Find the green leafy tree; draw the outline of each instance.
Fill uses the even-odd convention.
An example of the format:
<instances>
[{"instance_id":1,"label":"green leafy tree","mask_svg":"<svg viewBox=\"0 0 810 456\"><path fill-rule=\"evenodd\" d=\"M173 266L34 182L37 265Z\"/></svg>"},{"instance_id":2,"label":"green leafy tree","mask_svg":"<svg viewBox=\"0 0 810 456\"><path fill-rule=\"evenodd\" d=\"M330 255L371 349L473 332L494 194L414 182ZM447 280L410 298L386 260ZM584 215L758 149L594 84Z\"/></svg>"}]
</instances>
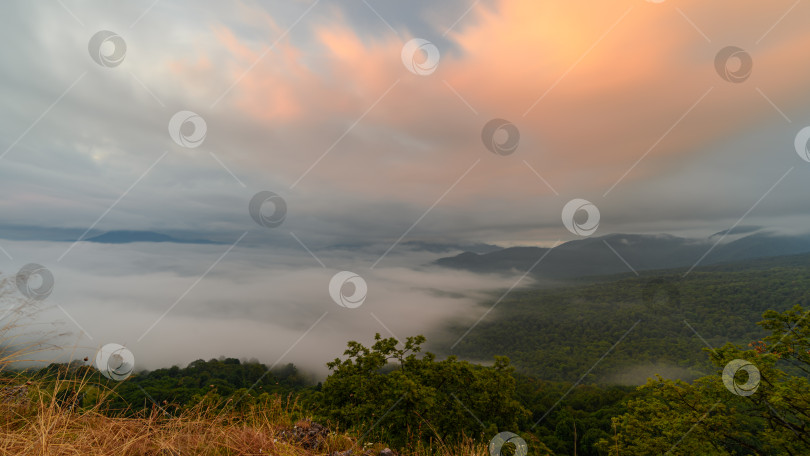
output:
<instances>
[{"instance_id":1,"label":"green leafy tree","mask_svg":"<svg viewBox=\"0 0 810 456\"><path fill-rule=\"evenodd\" d=\"M497 356L492 366L478 366L452 357L439 361L429 352L421 354L421 345L426 341L423 336L408 337L401 349L396 338L383 338L376 333L374 344L368 348L355 341L349 342L344 359L336 359L327 365L332 372L323 384L322 392L324 409L331 418L346 427L360 432L365 439L382 438L396 446L405 446L408 442L427 441L432 438L448 443L462 436L479 437L490 437L499 431L519 429L528 419L529 413L515 398L515 381L507 358Z\"/></svg>"},{"instance_id":2,"label":"green leafy tree","mask_svg":"<svg viewBox=\"0 0 810 456\"><path fill-rule=\"evenodd\" d=\"M767 311L760 325L771 331L771 335L754 345L752 350L743 350L731 344L710 352L712 362L717 368L717 374L701 378L691 384L659 378L650 380L640 389L644 394L628 402L628 413L613 419L620 432L613 438L603 439L598 447L614 455L617 447L622 455L648 454L721 455L797 455L810 454L810 384L806 376L810 363L810 323L805 317L809 315L799 305L784 312ZM741 395L730 390L723 380L723 368L737 358L754 364L760 376L756 390L751 395ZM747 382L746 373L733 380L738 384ZM799 371L799 375L786 373Z\"/></svg>"}]
</instances>

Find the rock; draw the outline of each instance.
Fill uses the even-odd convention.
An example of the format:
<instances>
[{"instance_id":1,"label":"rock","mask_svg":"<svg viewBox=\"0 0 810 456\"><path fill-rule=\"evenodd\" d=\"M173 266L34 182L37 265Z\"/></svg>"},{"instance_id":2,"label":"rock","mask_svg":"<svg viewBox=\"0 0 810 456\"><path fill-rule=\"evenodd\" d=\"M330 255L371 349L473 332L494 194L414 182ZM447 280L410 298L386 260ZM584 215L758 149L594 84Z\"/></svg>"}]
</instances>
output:
<instances>
[{"instance_id":1,"label":"rock","mask_svg":"<svg viewBox=\"0 0 810 456\"><path fill-rule=\"evenodd\" d=\"M328 428L318 423L310 421L299 421L292 429L284 430L279 433L279 437L283 438L288 441L294 442L299 445L307 449L316 450L320 448L330 433Z\"/></svg>"},{"instance_id":2,"label":"rock","mask_svg":"<svg viewBox=\"0 0 810 456\"><path fill-rule=\"evenodd\" d=\"M27 386L21 385L15 386L8 386L0 388L0 403L3 403L15 406L27 406L31 403L28 397L28 390Z\"/></svg>"},{"instance_id":3,"label":"rock","mask_svg":"<svg viewBox=\"0 0 810 456\"><path fill-rule=\"evenodd\" d=\"M342 452L336 451L331 453L329 456L387 456L397 456L397 453L389 448L386 448L378 452L369 449L364 451L355 453L354 449L350 449Z\"/></svg>"}]
</instances>

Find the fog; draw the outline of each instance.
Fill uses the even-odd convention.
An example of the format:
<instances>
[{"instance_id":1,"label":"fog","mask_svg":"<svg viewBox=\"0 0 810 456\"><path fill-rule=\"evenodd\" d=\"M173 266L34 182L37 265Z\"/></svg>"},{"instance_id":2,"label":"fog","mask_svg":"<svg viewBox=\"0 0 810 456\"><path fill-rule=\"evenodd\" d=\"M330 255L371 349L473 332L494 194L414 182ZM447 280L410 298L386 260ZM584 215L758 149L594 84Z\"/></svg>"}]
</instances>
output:
<instances>
[{"instance_id":1,"label":"fog","mask_svg":"<svg viewBox=\"0 0 810 456\"><path fill-rule=\"evenodd\" d=\"M122 343L134 353L137 367L150 369L223 356L257 359L268 365L292 363L323 376L326 362L342 354L348 340L371 342L375 333L402 339L416 334L433 335L447 323L472 324L486 309L481 305L495 289L511 287L517 278L480 275L426 266L439 255L397 248L373 269L369 268L383 252L336 250L313 252L318 261L302 249L237 245L223 256L230 246L162 243L102 244L81 242L61 261L54 261L70 243L4 241L7 251L46 266L54 275L53 293L42 301L30 301L24 306L35 313L22 325L23 341L45 341L58 347L40 355L43 359L63 361L92 355L105 343ZM365 280L369 289L365 301L357 308L342 307L331 299L328 288L332 276L343 269L355 272ZM2 309L20 305L21 294L7 286ZM8 266L16 262L5 261L2 276L13 284L17 269Z\"/></svg>"}]
</instances>

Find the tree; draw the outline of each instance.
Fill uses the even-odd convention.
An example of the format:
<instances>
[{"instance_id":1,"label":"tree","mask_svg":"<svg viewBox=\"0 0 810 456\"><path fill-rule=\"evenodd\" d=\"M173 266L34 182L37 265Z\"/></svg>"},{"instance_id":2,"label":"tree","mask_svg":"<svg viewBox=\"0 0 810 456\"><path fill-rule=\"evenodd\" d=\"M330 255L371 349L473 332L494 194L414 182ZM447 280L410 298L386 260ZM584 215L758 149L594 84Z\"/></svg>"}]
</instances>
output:
<instances>
[{"instance_id":1,"label":"tree","mask_svg":"<svg viewBox=\"0 0 810 456\"><path fill-rule=\"evenodd\" d=\"M810 386L806 374L810 369L810 322L805 317L809 315L799 305L784 312L767 311L760 325L772 333L762 341L751 344L754 348L747 351L730 344L710 352L711 361L718 369L717 374L701 378L690 384L657 377L639 389L645 393L628 403L628 413L613 419L619 431L615 438L602 439L599 447L612 455L618 447L622 454L708 454L712 455L779 454L791 455L810 454ZM749 364L755 368L745 374L724 377L723 370L726 366ZM742 394L733 385L742 383L757 386L752 394ZM788 374L785 370L801 374Z\"/></svg>"},{"instance_id":2,"label":"tree","mask_svg":"<svg viewBox=\"0 0 810 456\"><path fill-rule=\"evenodd\" d=\"M463 436L478 437L490 437L499 431L518 430L530 415L515 398L515 382L509 360L504 357L496 357L493 366L478 366L450 357L439 362L432 353L427 352L419 356L425 338L421 336L408 337L401 349L396 338L383 338L376 333L374 344L369 348L355 341L349 341L344 360L336 359L326 365L332 372L324 382L322 391L324 408L329 417L345 427L354 429L366 439L383 437L394 446L403 446L410 442L427 441L432 437L448 443Z\"/></svg>"}]
</instances>

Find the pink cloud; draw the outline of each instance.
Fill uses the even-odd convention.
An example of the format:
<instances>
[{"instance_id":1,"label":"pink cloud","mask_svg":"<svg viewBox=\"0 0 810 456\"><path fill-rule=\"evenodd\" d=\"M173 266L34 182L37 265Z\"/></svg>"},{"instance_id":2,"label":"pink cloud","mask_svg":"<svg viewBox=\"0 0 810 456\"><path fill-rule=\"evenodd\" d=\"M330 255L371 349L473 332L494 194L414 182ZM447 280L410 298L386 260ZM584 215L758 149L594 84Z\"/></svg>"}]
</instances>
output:
<instances>
[{"instance_id":1,"label":"pink cloud","mask_svg":"<svg viewBox=\"0 0 810 456\"><path fill-rule=\"evenodd\" d=\"M444 200L450 204L516 194L520 190L527 198L553 194L522 161L528 161L562 192L603 192L654 144L659 143L645 160L629 174L624 185L665 172L670 159L685 160L758 123L780 120L780 114L755 90L759 88L784 111L791 113L805 104L810 66L796 64L796 57L810 47L810 37L800 20L810 6L799 6L762 40L762 36L792 2L751 3L744 8L729 2L686 1L658 3L631 1L610 2L510 0L501 2L494 11L478 5L471 13L476 22L449 35L461 52L444 52L437 71L428 77L409 74L399 59L404 40L391 34L372 42L362 38L338 13L329 23L314 26L314 42L300 48L285 40L240 80L229 103L235 114L257 128L273 129L276 138L295 151L270 155L245 152L239 159L243 168L267 168L294 181L344 134L346 134L300 184L304 192L311 186L428 206L478 158L483 162ZM507 118L521 130L521 146L513 156L501 157L487 153L480 141L481 127L492 117ZM726 83L714 71L714 56L720 48L732 44L748 49L755 62L753 76L743 84ZM243 43L233 32L222 28L216 35L230 55L226 79L235 80L259 57L261 50ZM705 94L705 98L662 140L662 136ZM200 64L187 71L219 70ZM361 117L350 133L345 133Z\"/></svg>"}]
</instances>

